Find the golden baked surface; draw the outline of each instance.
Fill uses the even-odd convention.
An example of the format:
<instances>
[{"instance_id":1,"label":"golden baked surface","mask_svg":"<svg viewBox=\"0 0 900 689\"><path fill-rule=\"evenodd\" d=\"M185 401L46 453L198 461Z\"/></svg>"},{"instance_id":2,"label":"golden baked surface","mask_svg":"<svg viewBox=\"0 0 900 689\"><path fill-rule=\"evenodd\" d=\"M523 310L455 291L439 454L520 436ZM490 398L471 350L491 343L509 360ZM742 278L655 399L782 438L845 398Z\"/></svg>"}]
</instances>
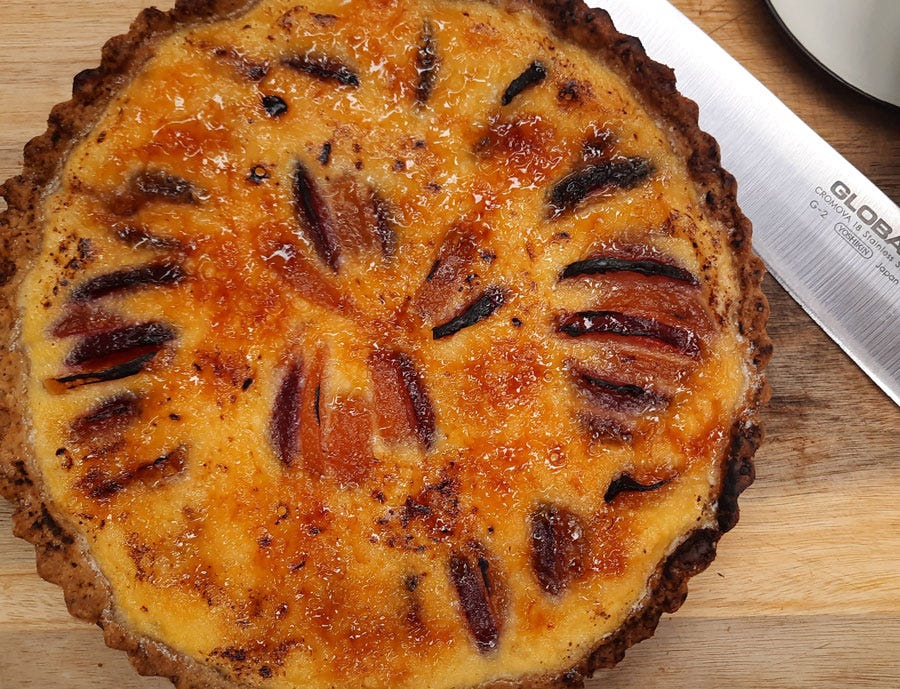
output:
<instances>
[{"instance_id":1,"label":"golden baked surface","mask_svg":"<svg viewBox=\"0 0 900 689\"><path fill-rule=\"evenodd\" d=\"M42 207L43 246L19 293L34 454L54 512L84 539L113 594L117 618L130 629L250 686L444 689L561 673L579 662L647 600L661 563L696 529L713 528L735 424L760 385L741 327L745 267L728 246L728 228L709 215L685 161L627 84L583 48L552 33L539 14L481 2L266 0L233 19L188 26L160 40L154 55L120 91L71 154Z\"/></svg>"}]
</instances>

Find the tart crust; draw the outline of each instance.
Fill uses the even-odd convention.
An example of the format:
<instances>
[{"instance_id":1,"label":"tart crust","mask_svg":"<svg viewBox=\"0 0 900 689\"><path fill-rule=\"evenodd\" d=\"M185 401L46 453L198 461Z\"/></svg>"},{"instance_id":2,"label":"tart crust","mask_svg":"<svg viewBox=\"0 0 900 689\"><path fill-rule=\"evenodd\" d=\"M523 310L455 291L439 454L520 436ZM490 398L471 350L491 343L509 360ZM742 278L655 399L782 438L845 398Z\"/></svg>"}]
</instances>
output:
<instances>
[{"instance_id":1,"label":"tart crust","mask_svg":"<svg viewBox=\"0 0 900 689\"><path fill-rule=\"evenodd\" d=\"M79 73L74 79L72 100L54 107L45 133L26 144L22 174L9 180L0 189L9 206L0 218L0 330L6 338L0 359L0 492L15 504L14 533L35 545L39 575L62 587L70 614L103 627L107 645L126 651L139 673L169 677L180 689L238 686L218 671L129 630L117 615L109 585L96 567L84 542L46 500L31 449L24 391L28 373L25 358L17 343L18 321L16 294L41 244L39 209L44 195L78 139L93 126L108 103L151 56L158 41L183 27L236 15L256 3L243 0L178 0L173 11L143 10L126 35L115 37L104 46L100 67ZM653 576L645 603L614 633L563 674L524 677L516 686L580 686L596 669L614 666L630 646L652 635L663 612L677 611L686 597L688 580L711 564L719 537L738 523L738 497L754 480L753 456L762 439L757 412L770 395L762 373L771 355L771 344L764 330L769 308L760 288L763 267L750 250L751 225L736 205L736 181L721 168L717 142L698 128L697 105L677 93L672 70L649 59L638 39L617 32L605 11L589 8L580 0L498 0L496 4L537 8L559 36L593 52L631 84L640 102L658 121L669 124L670 143L687 162L694 185L705 194L705 211L731 230L730 241L735 262L740 268L739 326L751 352L755 387L744 411L733 423L727 463L717 506L717 528L696 529L661 565Z\"/></svg>"}]
</instances>

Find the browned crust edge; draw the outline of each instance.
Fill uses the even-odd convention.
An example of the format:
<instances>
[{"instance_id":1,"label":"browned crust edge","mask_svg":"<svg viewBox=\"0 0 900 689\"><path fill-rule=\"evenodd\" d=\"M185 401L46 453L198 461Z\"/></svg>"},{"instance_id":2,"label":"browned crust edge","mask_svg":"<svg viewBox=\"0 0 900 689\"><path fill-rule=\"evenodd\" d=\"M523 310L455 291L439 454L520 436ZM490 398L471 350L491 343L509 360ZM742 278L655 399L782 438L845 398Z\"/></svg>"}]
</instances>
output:
<instances>
[{"instance_id":1,"label":"browned crust edge","mask_svg":"<svg viewBox=\"0 0 900 689\"><path fill-rule=\"evenodd\" d=\"M45 502L33 459L19 453L29 445L24 403L25 359L16 346L17 319L16 295L27 268L40 248L41 237L37 221L43 188L53 179L75 142L92 126L112 98L151 55L157 41L183 26L221 18L242 11L257 0L178 0L173 10L164 13L153 8L142 11L126 34L110 39L103 48L100 67L80 72L73 80L73 98L51 110L46 132L25 145L23 172L0 186L8 207L0 216L0 331L8 338L0 352L0 494L15 504L14 534L35 545L39 575L62 587L70 614L101 626L108 646L126 651L138 673L168 677L180 689L226 689L237 685L212 668L129 631L116 618L108 585L71 528ZM736 181L720 166L719 147L713 138L699 129L697 105L677 92L673 70L650 59L638 39L618 33L605 10L589 9L582 0L495 0L512 9L525 5L537 8L558 35L603 56L638 92L645 108L670 128L670 140L688 162L690 174L704 198L705 210L730 230L729 241L740 272L743 301L734 307L741 334L747 339L757 384L750 392L743 413L734 423L717 505L717 527L697 529L657 568L647 600L619 630L563 674L533 676L517 682L497 682L494 686L581 686L594 671L617 664L630 646L653 635L662 613L676 611L686 599L688 580L712 563L719 538L739 521L738 497L754 480L753 456L762 439L757 413L770 394L762 373L771 356L772 346L765 329L769 306L760 288L764 267L750 249L751 225L736 204Z\"/></svg>"}]
</instances>

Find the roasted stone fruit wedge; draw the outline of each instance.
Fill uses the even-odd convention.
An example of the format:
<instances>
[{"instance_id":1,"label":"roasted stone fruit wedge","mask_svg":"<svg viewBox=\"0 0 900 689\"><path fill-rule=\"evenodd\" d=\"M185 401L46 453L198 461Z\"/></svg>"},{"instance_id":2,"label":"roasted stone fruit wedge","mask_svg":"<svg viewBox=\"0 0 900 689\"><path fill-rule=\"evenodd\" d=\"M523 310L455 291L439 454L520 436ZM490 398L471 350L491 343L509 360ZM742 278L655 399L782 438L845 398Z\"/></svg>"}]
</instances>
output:
<instances>
[{"instance_id":1,"label":"roasted stone fruit wedge","mask_svg":"<svg viewBox=\"0 0 900 689\"><path fill-rule=\"evenodd\" d=\"M71 612L104 626L106 641L127 651L141 672L169 676L180 689L441 689L577 686L597 668L609 666L683 601L688 578L710 564L719 537L737 521L737 496L752 480L758 409L767 394L762 372L769 355L759 263L750 252L750 226L734 204L735 182L719 167L716 143L697 129L695 106L676 94L672 72L648 59L636 40L618 34L604 12L563 0L306 0L178 0L173 12L144 11L129 34L108 43L101 66L77 76L74 99L53 111L48 132L27 146L23 174L1 186L9 207L0 218L0 490L17 504L17 532L37 545L41 573L64 586Z\"/></svg>"}]
</instances>

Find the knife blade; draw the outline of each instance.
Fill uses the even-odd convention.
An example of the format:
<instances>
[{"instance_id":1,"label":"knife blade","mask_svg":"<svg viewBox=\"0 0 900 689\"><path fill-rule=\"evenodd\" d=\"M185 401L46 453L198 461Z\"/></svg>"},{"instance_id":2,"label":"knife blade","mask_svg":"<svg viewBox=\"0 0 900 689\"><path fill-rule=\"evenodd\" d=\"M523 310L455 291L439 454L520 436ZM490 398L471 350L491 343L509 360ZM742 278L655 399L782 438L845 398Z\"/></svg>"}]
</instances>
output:
<instances>
[{"instance_id":1,"label":"knife blade","mask_svg":"<svg viewBox=\"0 0 900 689\"><path fill-rule=\"evenodd\" d=\"M771 274L849 356L896 404L900 405L900 208L817 134L712 39L666 0L595 0L587 4L607 10L620 31L640 37L650 58L674 68L680 92L700 105L700 127L714 136L721 146L723 165L738 181L738 203L753 224L753 246Z\"/></svg>"}]
</instances>

